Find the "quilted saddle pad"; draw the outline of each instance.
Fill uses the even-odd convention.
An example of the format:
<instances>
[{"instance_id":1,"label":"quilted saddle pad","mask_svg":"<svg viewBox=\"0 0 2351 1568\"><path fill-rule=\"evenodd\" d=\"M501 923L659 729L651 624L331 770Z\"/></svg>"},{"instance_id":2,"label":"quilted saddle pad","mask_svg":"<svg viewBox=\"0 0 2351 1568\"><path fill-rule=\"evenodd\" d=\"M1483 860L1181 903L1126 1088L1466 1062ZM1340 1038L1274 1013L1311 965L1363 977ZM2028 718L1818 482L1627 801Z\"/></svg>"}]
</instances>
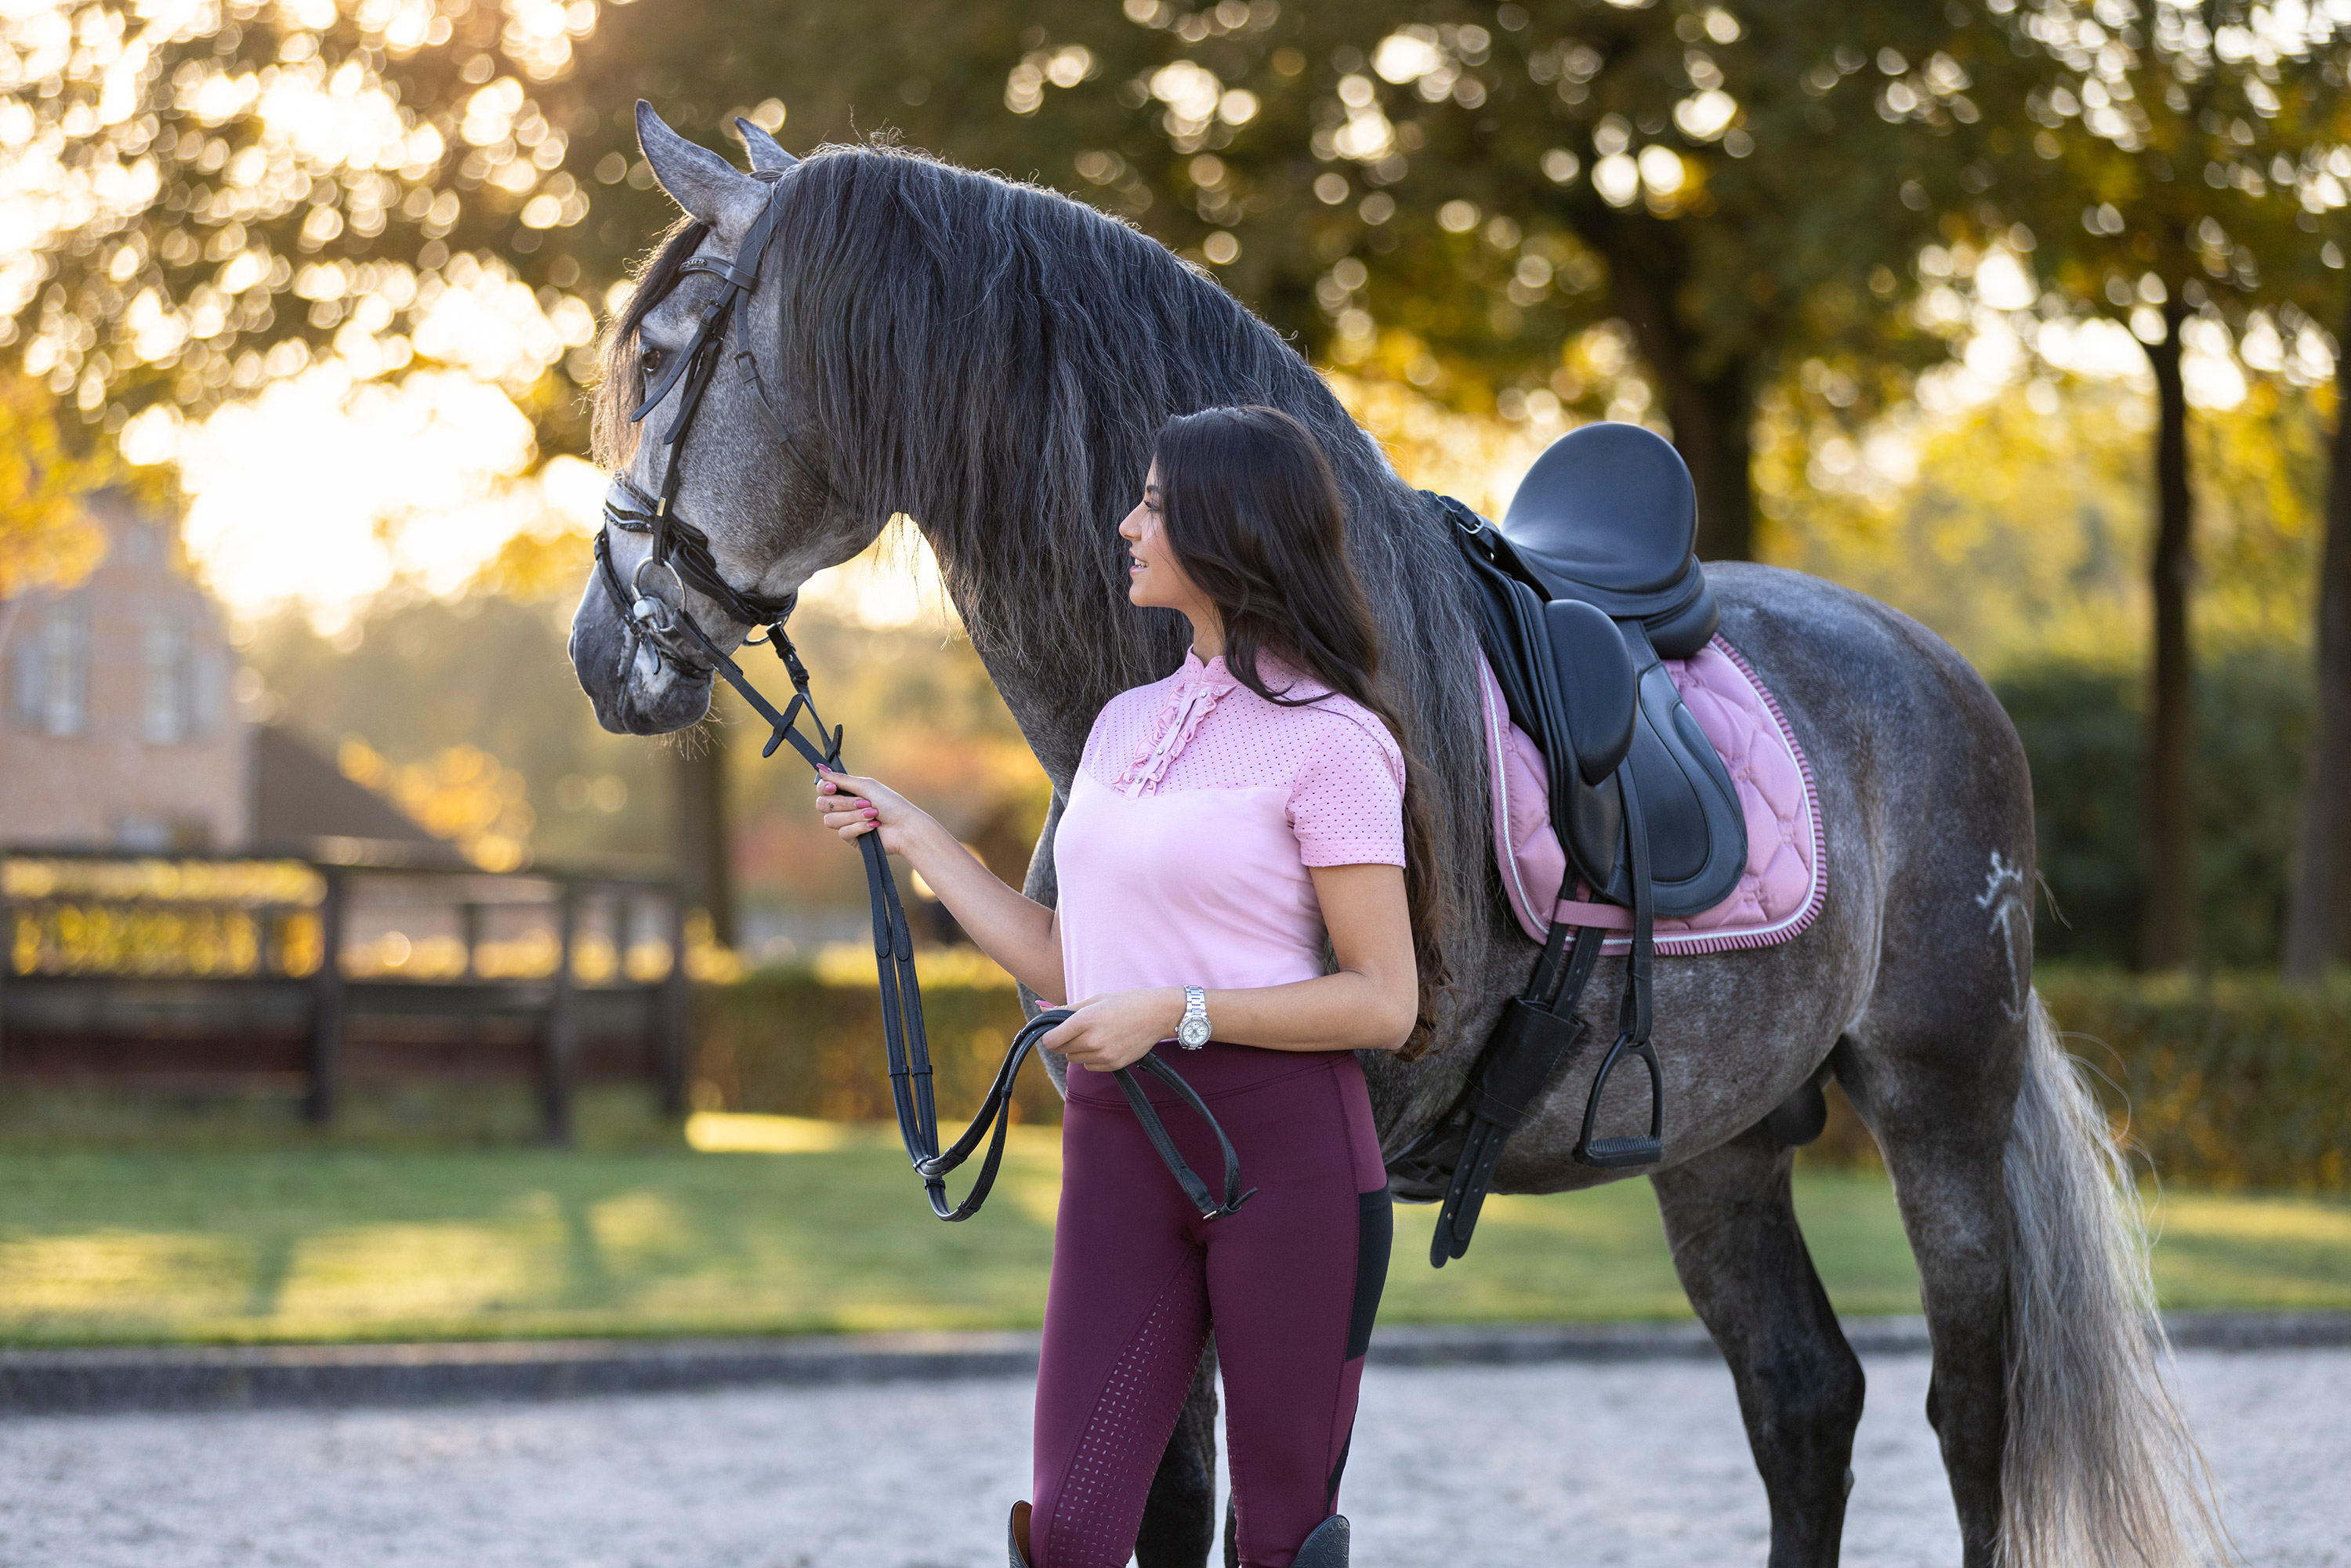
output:
<instances>
[{"instance_id":1,"label":"quilted saddle pad","mask_svg":"<svg viewBox=\"0 0 2351 1568\"><path fill-rule=\"evenodd\" d=\"M1800 933L1816 918L1826 891L1825 843L1815 786L1808 763L1778 704L1738 652L1719 634L1690 659L1663 661L1688 711L1723 759L1743 810L1749 843L1747 863L1736 888L1719 904L1694 915L1656 921L1656 951L1662 956L1773 946ZM1491 778L1493 831L1498 862L1511 911L1531 938L1542 941L1552 920L1630 933L1632 912L1614 905L1557 898L1567 863L1549 812L1547 773L1540 750L1511 721L1498 682L1481 653L1482 710ZM1631 946L1628 937L1609 939L1603 952L1620 955Z\"/></svg>"}]
</instances>

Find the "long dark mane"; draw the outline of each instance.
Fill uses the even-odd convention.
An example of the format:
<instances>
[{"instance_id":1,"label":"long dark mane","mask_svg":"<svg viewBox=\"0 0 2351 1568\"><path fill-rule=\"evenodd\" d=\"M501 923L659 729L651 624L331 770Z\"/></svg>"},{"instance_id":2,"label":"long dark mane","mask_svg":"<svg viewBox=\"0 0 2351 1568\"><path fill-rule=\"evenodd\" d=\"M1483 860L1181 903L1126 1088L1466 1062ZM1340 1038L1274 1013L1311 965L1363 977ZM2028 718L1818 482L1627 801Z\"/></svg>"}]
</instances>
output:
<instances>
[{"instance_id":1,"label":"long dark mane","mask_svg":"<svg viewBox=\"0 0 2351 1568\"><path fill-rule=\"evenodd\" d=\"M1022 724L1055 786L1067 789L1092 716L1116 692L1165 675L1182 657L1180 617L1129 607L1119 521L1139 493L1155 436L1169 417L1216 405L1267 403L1299 418L1323 445L1346 501L1349 543L1389 649L1382 680L1416 749L1447 778L1439 836L1456 911L1491 907L1470 616L1447 521L1409 487L1300 354L1207 277L1130 225L1052 191L964 170L893 145L824 146L785 177L770 285L781 287L780 397L812 435L833 487L878 515L909 515L930 539L966 629L997 678L1046 675L1064 684L1075 726ZM597 417L601 457L624 457L637 387L632 343L643 306L632 305L608 334ZM653 298L703 235L681 224L648 266L637 299Z\"/></svg>"}]
</instances>

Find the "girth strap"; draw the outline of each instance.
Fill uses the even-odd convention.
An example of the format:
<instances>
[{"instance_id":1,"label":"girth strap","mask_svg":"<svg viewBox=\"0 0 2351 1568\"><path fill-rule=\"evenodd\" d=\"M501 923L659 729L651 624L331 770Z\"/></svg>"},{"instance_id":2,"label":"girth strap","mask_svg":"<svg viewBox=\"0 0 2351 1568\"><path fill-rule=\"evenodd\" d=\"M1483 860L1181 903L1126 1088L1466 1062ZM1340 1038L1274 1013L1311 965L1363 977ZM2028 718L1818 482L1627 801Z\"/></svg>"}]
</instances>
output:
<instances>
[{"instance_id":1,"label":"girth strap","mask_svg":"<svg viewBox=\"0 0 2351 1568\"><path fill-rule=\"evenodd\" d=\"M1599 955L1605 933L1594 925L1576 929L1571 951L1565 923L1555 923L1524 994L1510 1001L1471 1072L1458 1113L1467 1124L1431 1242L1430 1261L1437 1268L1465 1254L1510 1134L1589 1030L1574 1013Z\"/></svg>"}]
</instances>

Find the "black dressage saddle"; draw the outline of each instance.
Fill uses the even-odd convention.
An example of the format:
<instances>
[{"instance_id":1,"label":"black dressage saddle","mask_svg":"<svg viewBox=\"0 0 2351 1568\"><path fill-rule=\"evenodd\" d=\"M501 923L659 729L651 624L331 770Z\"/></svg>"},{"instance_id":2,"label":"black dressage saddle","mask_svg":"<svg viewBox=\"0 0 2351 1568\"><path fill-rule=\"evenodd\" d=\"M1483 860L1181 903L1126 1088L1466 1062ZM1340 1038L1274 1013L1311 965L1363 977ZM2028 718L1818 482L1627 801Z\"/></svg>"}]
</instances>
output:
<instances>
[{"instance_id":1,"label":"black dressage saddle","mask_svg":"<svg viewBox=\"0 0 2351 1568\"><path fill-rule=\"evenodd\" d=\"M1733 891L1746 862L1745 818L1723 763L1685 707L1661 660L1695 655L1714 634L1717 612L1695 553L1695 489L1678 455L1666 440L1640 426L1605 423L1582 427L1553 443L1531 468L1499 528L1448 497L1433 497L1450 519L1475 585L1482 643L1513 721L1544 755L1552 821L1567 857L1563 899L1583 881L1591 899L1629 909L1634 931L1616 1040L1603 1061L1589 1100L1574 1157L1594 1166L1629 1170L1662 1158L1662 1076L1649 1039L1653 918L1698 913ZM1445 1195L1430 1259L1437 1266L1465 1251L1506 1138L1588 1030L1573 1015L1606 932L1554 924L1526 992L1508 1004L1454 1111L1389 1164L1399 1192L1409 1197ZM1614 1068L1630 1055L1648 1069L1651 1116L1646 1135L1595 1137L1602 1094Z\"/></svg>"},{"instance_id":2,"label":"black dressage saddle","mask_svg":"<svg viewBox=\"0 0 2351 1568\"><path fill-rule=\"evenodd\" d=\"M1630 777L1647 830L1654 910L1663 916L1687 916L1714 906L1735 889L1747 855L1743 815L1721 759L1682 704L1661 659L1691 657L1706 646L1717 628L1717 610L1695 552L1695 489L1679 455L1665 439L1642 426L1604 422L1578 428L1552 444L1528 473L1493 539L1489 560L1479 563L1474 534L1465 543L1484 583L1489 616L1504 575L1529 596L1541 595L1547 626L1590 626L1597 617L1567 614L1569 606L1595 608L1615 623L1637 688L1629 754ZM1601 638L1572 631L1554 638L1550 656L1504 660L1489 638L1488 654L1509 695L1508 662L1520 671L1547 664L1586 686L1587 706L1612 716L1620 701L1620 675ZM1549 758L1577 745L1593 723L1532 724L1513 706L1512 717ZM1628 891L1587 874L1586 880L1609 901L1630 906ZM1552 797L1556 819L1562 794L1555 779ZM1612 717L1599 727L1613 740Z\"/></svg>"}]
</instances>

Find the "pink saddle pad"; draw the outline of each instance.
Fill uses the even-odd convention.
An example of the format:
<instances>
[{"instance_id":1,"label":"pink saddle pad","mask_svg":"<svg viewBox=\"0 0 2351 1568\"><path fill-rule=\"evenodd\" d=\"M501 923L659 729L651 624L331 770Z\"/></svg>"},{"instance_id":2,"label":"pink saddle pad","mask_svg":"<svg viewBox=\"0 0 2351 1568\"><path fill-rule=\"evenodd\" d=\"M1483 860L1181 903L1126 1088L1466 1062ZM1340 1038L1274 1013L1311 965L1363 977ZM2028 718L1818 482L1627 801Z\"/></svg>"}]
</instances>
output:
<instances>
[{"instance_id":1,"label":"pink saddle pad","mask_svg":"<svg viewBox=\"0 0 2351 1568\"><path fill-rule=\"evenodd\" d=\"M1734 890L1721 903L1695 915L1656 921L1656 951L1660 955L1687 955L1771 946L1794 936L1815 919L1825 894L1825 847L1815 786L1808 764L1776 701L1735 649L1719 635L1690 659L1664 661L1687 710L1723 759L1743 810L1748 841L1747 864ZM1492 809L1496 854L1513 914L1531 939L1546 938L1552 919L1630 933L1630 910L1576 899L1557 900L1567 862L1550 817L1546 768L1540 749L1511 722L1500 687L1481 652L1482 709L1493 787ZM1626 937L1609 939L1603 952L1621 955L1631 944Z\"/></svg>"}]
</instances>

